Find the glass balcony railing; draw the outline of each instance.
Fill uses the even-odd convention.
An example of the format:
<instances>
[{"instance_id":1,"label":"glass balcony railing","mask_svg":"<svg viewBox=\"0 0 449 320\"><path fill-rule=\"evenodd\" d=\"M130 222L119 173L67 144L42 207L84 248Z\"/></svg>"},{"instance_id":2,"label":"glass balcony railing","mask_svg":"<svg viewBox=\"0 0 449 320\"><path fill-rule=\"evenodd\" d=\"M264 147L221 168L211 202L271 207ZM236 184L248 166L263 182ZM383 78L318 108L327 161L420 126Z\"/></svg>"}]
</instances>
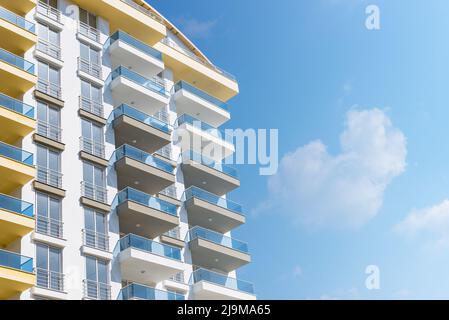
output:
<instances>
[{"instance_id":1,"label":"glass balcony railing","mask_svg":"<svg viewBox=\"0 0 449 320\"><path fill-rule=\"evenodd\" d=\"M122 104L116 108L112 111L111 116L114 119L116 119L122 115L128 116L138 121L148 125L166 133L170 133L172 129L170 125L152 116L146 114L126 104Z\"/></svg>"},{"instance_id":2,"label":"glass balcony railing","mask_svg":"<svg viewBox=\"0 0 449 320\"><path fill-rule=\"evenodd\" d=\"M187 150L182 153L181 157L183 162L189 160L202 164L216 170L233 177L238 178L237 172L236 169L230 166L220 163L208 158L201 154L195 152L191 150Z\"/></svg>"},{"instance_id":3,"label":"glass balcony railing","mask_svg":"<svg viewBox=\"0 0 449 320\"><path fill-rule=\"evenodd\" d=\"M24 29L33 33L35 33L35 24L29 21L2 7L0 7L0 18L10 22L18 26L23 29Z\"/></svg>"},{"instance_id":4,"label":"glass balcony railing","mask_svg":"<svg viewBox=\"0 0 449 320\"><path fill-rule=\"evenodd\" d=\"M157 50L149 46L133 37L127 33L120 30L118 30L106 41L104 50L105 50L116 41L120 40L137 49L142 52L162 61L162 54Z\"/></svg>"},{"instance_id":5,"label":"glass balcony railing","mask_svg":"<svg viewBox=\"0 0 449 320\"><path fill-rule=\"evenodd\" d=\"M29 217L33 218L34 216L34 208L33 204L29 203L13 197L7 195L1 194L0 195L0 209L5 210L12 212Z\"/></svg>"},{"instance_id":6,"label":"glass balcony railing","mask_svg":"<svg viewBox=\"0 0 449 320\"><path fill-rule=\"evenodd\" d=\"M210 241L223 246L245 253L249 253L247 244L243 242L224 235L220 233L197 226L189 230L186 241L187 242L191 241L198 238Z\"/></svg>"},{"instance_id":7,"label":"glass balcony railing","mask_svg":"<svg viewBox=\"0 0 449 320\"><path fill-rule=\"evenodd\" d=\"M125 144L120 147L114 152L113 157L114 160L117 161L124 157L128 157L140 162L144 163L164 171L173 174L174 169L170 164L162 160L153 157L152 155L132 146Z\"/></svg>"},{"instance_id":8,"label":"glass balcony railing","mask_svg":"<svg viewBox=\"0 0 449 320\"><path fill-rule=\"evenodd\" d=\"M165 213L173 216L177 216L177 206L165 201L129 187L128 187L120 191L117 195L117 205L127 201L132 201L145 206L161 211Z\"/></svg>"},{"instance_id":9,"label":"glass balcony railing","mask_svg":"<svg viewBox=\"0 0 449 320\"><path fill-rule=\"evenodd\" d=\"M208 102L213 104L218 107L224 110L229 111L228 105L225 103L201 90L183 81L178 81L174 86L175 93L176 92L182 89L183 89L191 93Z\"/></svg>"},{"instance_id":10,"label":"glass balcony railing","mask_svg":"<svg viewBox=\"0 0 449 320\"><path fill-rule=\"evenodd\" d=\"M140 250L175 260L181 260L181 249L164 244L163 244L132 234L128 234L128 235L120 239L120 250L122 251L128 248L132 248Z\"/></svg>"},{"instance_id":11,"label":"glass balcony railing","mask_svg":"<svg viewBox=\"0 0 449 320\"><path fill-rule=\"evenodd\" d=\"M117 78L121 76L139 85L143 86L143 87L159 94L165 97L169 97L165 87L165 82L161 79L157 77L153 77L151 80L141 75L122 66L118 66L115 70L111 72L106 83L108 84Z\"/></svg>"},{"instance_id":12,"label":"glass balcony railing","mask_svg":"<svg viewBox=\"0 0 449 320\"><path fill-rule=\"evenodd\" d=\"M221 197L199 188L194 186L192 186L184 191L184 195L183 200L186 201L192 198L197 198L205 201L214 205L216 205L228 210L232 211L238 214L243 215L243 211L242 206L236 203L225 198Z\"/></svg>"},{"instance_id":13,"label":"glass balcony railing","mask_svg":"<svg viewBox=\"0 0 449 320\"><path fill-rule=\"evenodd\" d=\"M33 259L16 253L3 250L0 249L0 266L11 268L30 273L33 272Z\"/></svg>"},{"instance_id":14,"label":"glass balcony railing","mask_svg":"<svg viewBox=\"0 0 449 320\"><path fill-rule=\"evenodd\" d=\"M120 293L119 298L123 300L130 300L134 299L141 300L185 300L184 296L180 294L161 290L135 283L132 283L122 289Z\"/></svg>"},{"instance_id":15,"label":"glass balcony railing","mask_svg":"<svg viewBox=\"0 0 449 320\"><path fill-rule=\"evenodd\" d=\"M0 60L12 65L25 71L32 74L35 74L35 65L32 63L12 53L1 48L0 49Z\"/></svg>"},{"instance_id":16,"label":"glass balcony railing","mask_svg":"<svg viewBox=\"0 0 449 320\"><path fill-rule=\"evenodd\" d=\"M28 165L32 166L33 164L33 154L18 148L17 147L0 142L0 156L2 156L22 163Z\"/></svg>"},{"instance_id":17,"label":"glass balcony railing","mask_svg":"<svg viewBox=\"0 0 449 320\"><path fill-rule=\"evenodd\" d=\"M205 281L214 284L230 289L239 291L251 294L254 294L254 287L252 283L236 279L237 278L232 278L226 275L204 269L198 269L192 273L190 280L190 285L201 281Z\"/></svg>"},{"instance_id":18,"label":"glass balcony railing","mask_svg":"<svg viewBox=\"0 0 449 320\"><path fill-rule=\"evenodd\" d=\"M184 114L177 118L176 122L176 126L180 126L183 124L189 124L196 128L208 133L209 134L215 137L226 141L232 143L233 139L233 137L232 136L225 133L224 130L219 129L212 126L193 117L193 116L186 114Z\"/></svg>"},{"instance_id":19,"label":"glass balcony railing","mask_svg":"<svg viewBox=\"0 0 449 320\"><path fill-rule=\"evenodd\" d=\"M35 108L31 106L26 104L19 100L17 100L6 95L0 93L0 106L2 106L15 112L19 113L28 117L34 119L35 113Z\"/></svg>"}]
</instances>

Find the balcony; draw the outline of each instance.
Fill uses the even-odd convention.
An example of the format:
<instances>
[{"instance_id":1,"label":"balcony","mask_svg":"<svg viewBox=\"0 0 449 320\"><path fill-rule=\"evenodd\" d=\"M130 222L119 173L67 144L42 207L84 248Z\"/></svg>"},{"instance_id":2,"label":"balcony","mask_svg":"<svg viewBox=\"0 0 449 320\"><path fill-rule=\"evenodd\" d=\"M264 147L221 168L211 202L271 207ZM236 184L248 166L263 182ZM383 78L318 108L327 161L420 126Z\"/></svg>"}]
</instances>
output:
<instances>
[{"instance_id":1,"label":"balcony","mask_svg":"<svg viewBox=\"0 0 449 320\"><path fill-rule=\"evenodd\" d=\"M102 211L105 213L109 213L112 207L108 204L107 193L107 188L103 186L99 185L95 185L90 182L82 181L81 184L81 197L80 201L82 205L88 206Z\"/></svg>"},{"instance_id":2,"label":"balcony","mask_svg":"<svg viewBox=\"0 0 449 320\"><path fill-rule=\"evenodd\" d=\"M175 81L181 80L195 84L196 87L212 96L216 97L222 101L226 101L238 94L239 90L235 77L199 57L187 49L183 48L170 38L165 38L153 47L163 54L165 66L173 70Z\"/></svg>"},{"instance_id":3,"label":"balcony","mask_svg":"<svg viewBox=\"0 0 449 320\"><path fill-rule=\"evenodd\" d=\"M185 300L184 296L180 294L161 290L135 283L132 283L121 290L119 296L121 300Z\"/></svg>"},{"instance_id":4,"label":"balcony","mask_svg":"<svg viewBox=\"0 0 449 320\"><path fill-rule=\"evenodd\" d=\"M132 186L148 194L155 194L159 192L175 182L175 179L173 167L168 163L162 160L155 158L149 154L139 149L127 145L123 145L114 152L112 157L115 164L118 180L118 189L123 189L129 186Z\"/></svg>"},{"instance_id":5,"label":"balcony","mask_svg":"<svg viewBox=\"0 0 449 320\"><path fill-rule=\"evenodd\" d=\"M3 130L0 130L0 140L12 144L21 139L33 131L36 126L36 122L34 119L35 108L26 104L19 100L14 99L0 93L0 126Z\"/></svg>"},{"instance_id":6,"label":"balcony","mask_svg":"<svg viewBox=\"0 0 449 320\"><path fill-rule=\"evenodd\" d=\"M132 233L143 236L147 236L154 238L179 225L179 218L177 214L177 207L169 203L139 191L128 187L117 194L117 213L119 217L120 231L127 234Z\"/></svg>"},{"instance_id":7,"label":"balcony","mask_svg":"<svg viewBox=\"0 0 449 320\"><path fill-rule=\"evenodd\" d=\"M0 6L4 7L14 12L15 13L23 16L24 15L30 11L36 6L37 2L37 0L13 0L15 1L7 0L0 0Z\"/></svg>"},{"instance_id":8,"label":"balcony","mask_svg":"<svg viewBox=\"0 0 449 320\"><path fill-rule=\"evenodd\" d=\"M123 30L142 41L151 45L162 39L166 34L166 29L161 19L155 15L141 7L136 3L131 0L101 0L97 1L85 0L74 0L73 2L88 11L98 16L106 17L110 22L110 29L111 33L117 30Z\"/></svg>"},{"instance_id":9,"label":"balcony","mask_svg":"<svg viewBox=\"0 0 449 320\"><path fill-rule=\"evenodd\" d=\"M2 35L0 38L0 47L15 54L21 55L37 43L37 38L35 24L12 12L0 6L0 31Z\"/></svg>"},{"instance_id":10,"label":"balcony","mask_svg":"<svg viewBox=\"0 0 449 320\"><path fill-rule=\"evenodd\" d=\"M251 260L246 243L240 241L211 230L196 226L189 230L187 237L187 239L192 256L192 260L193 264L215 270L221 270L225 272L231 272L244 265L249 263Z\"/></svg>"},{"instance_id":11,"label":"balcony","mask_svg":"<svg viewBox=\"0 0 449 320\"><path fill-rule=\"evenodd\" d=\"M65 147L61 141L62 137L62 129L58 126L38 119L37 124L37 128L36 133L33 137L34 141L40 143L44 144L58 150L63 151Z\"/></svg>"},{"instance_id":12,"label":"balcony","mask_svg":"<svg viewBox=\"0 0 449 320\"><path fill-rule=\"evenodd\" d=\"M62 90L59 84L53 83L50 82L42 79L38 79L36 89L41 92L53 98L60 100L62 99ZM53 103L61 107L61 103L56 102Z\"/></svg>"},{"instance_id":13,"label":"balcony","mask_svg":"<svg viewBox=\"0 0 449 320\"><path fill-rule=\"evenodd\" d=\"M35 285L36 278L33 272L33 259L16 253L3 250L0 250L0 299L5 300L18 297L16 296Z\"/></svg>"},{"instance_id":14,"label":"balcony","mask_svg":"<svg viewBox=\"0 0 449 320\"><path fill-rule=\"evenodd\" d=\"M181 239L180 228L178 225L177 227L176 227L165 232L161 235L160 236L160 241L167 244L181 248L184 248L185 242Z\"/></svg>"},{"instance_id":15,"label":"balcony","mask_svg":"<svg viewBox=\"0 0 449 320\"><path fill-rule=\"evenodd\" d=\"M80 115L86 117L103 124L106 124L106 121L102 120L104 119L104 108L102 104L100 102L89 99L85 97L79 96L79 109Z\"/></svg>"},{"instance_id":16,"label":"balcony","mask_svg":"<svg viewBox=\"0 0 449 320\"><path fill-rule=\"evenodd\" d=\"M34 179L36 172L35 168L33 166L33 154L22 150L16 147L0 142L0 193L4 193L7 194L24 185Z\"/></svg>"},{"instance_id":17,"label":"balcony","mask_svg":"<svg viewBox=\"0 0 449 320\"><path fill-rule=\"evenodd\" d=\"M65 275L61 273L45 269L39 268L35 268L37 278L36 285L31 291L33 295L49 299L60 300L67 300L67 295L64 291Z\"/></svg>"},{"instance_id":18,"label":"balcony","mask_svg":"<svg viewBox=\"0 0 449 320\"><path fill-rule=\"evenodd\" d=\"M102 66L82 58L78 57L78 75L79 77L88 81L98 86L103 86L104 82L102 78Z\"/></svg>"},{"instance_id":19,"label":"balcony","mask_svg":"<svg viewBox=\"0 0 449 320\"><path fill-rule=\"evenodd\" d=\"M116 145L120 145L132 142L133 146L151 153L156 151L170 143L172 129L170 125L127 105L123 104L112 111L110 119L112 119L113 123Z\"/></svg>"},{"instance_id":20,"label":"balcony","mask_svg":"<svg viewBox=\"0 0 449 320\"><path fill-rule=\"evenodd\" d=\"M60 11L58 9L51 6L42 1L38 1L36 11L34 16L36 20L42 23L50 26L55 29L59 31L62 31L63 27L62 15Z\"/></svg>"},{"instance_id":21,"label":"balcony","mask_svg":"<svg viewBox=\"0 0 449 320\"><path fill-rule=\"evenodd\" d=\"M127 104L147 114L151 115L169 104L169 96L165 87L165 81L157 77L147 78L122 66L120 66L111 72L106 82L110 87L113 99L121 103Z\"/></svg>"},{"instance_id":22,"label":"balcony","mask_svg":"<svg viewBox=\"0 0 449 320\"><path fill-rule=\"evenodd\" d=\"M39 215L40 214L36 215L36 232L44 235L59 239L63 239L63 222L59 219L48 218L47 216Z\"/></svg>"},{"instance_id":23,"label":"balcony","mask_svg":"<svg viewBox=\"0 0 449 320\"><path fill-rule=\"evenodd\" d=\"M125 280L144 284L153 285L178 273L184 270L184 264L181 260L181 249L156 242L133 234L130 234L120 239L120 253L119 257L122 279Z\"/></svg>"},{"instance_id":24,"label":"balcony","mask_svg":"<svg viewBox=\"0 0 449 320\"><path fill-rule=\"evenodd\" d=\"M83 279L83 299L88 300L111 300L111 287L109 284L90 280L85 279L84 281Z\"/></svg>"},{"instance_id":25,"label":"balcony","mask_svg":"<svg viewBox=\"0 0 449 320\"><path fill-rule=\"evenodd\" d=\"M213 127L187 114L182 114L176 121L176 132L180 146L183 152L190 150L196 153L203 154L203 151L206 147L212 155L208 156L216 161L221 160L230 156L234 153L235 149L233 142L233 136L227 134L221 130Z\"/></svg>"},{"instance_id":26,"label":"balcony","mask_svg":"<svg viewBox=\"0 0 449 320\"><path fill-rule=\"evenodd\" d=\"M92 140L84 137L80 137L80 157L84 159L105 167L109 166L108 165L108 160L105 159L105 147L104 143L97 141Z\"/></svg>"},{"instance_id":27,"label":"balcony","mask_svg":"<svg viewBox=\"0 0 449 320\"><path fill-rule=\"evenodd\" d=\"M82 230L83 241L83 245L80 252L84 255L97 257L101 259L109 261L113 259L113 255L110 251L110 247L109 244L110 238L107 233L101 233L94 230L86 229Z\"/></svg>"},{"instance_id":28,"label":"balcony","mask_svg":"<svg viewBox=\"0 0 449 320\"><path fill-rule=\"evenodd\" d=\"M134 70L145 77L150 78L158 74L165 69L161 53L149 46L126 33L120 30L111 35L107 41L105 47L105 51L108 49L110 53L113 70L121 65L125 65L130 69Z\"/></svg>"},{"instance_id":29,"label":"balcony","mask_svg":"<svg viewBox=\"0 0 449 320\"><path fill-rule=\"evenodd\" d=\"M34 217L33 204L21 200L4 194L0 194L0 246L4 247L17 240L34 230Z\"/></svg>"},{"instance_id":30,"label":"balcony","mask_svg":"<svg viewBox=\"0 0 449 320\"><path fill-rule=\"evenodd\" d=\"M34 56L39 60L44 61L56 67L61 68L63 67L64 63L62 60L61 52L61 48L59 46L49 42L40 38L39 38L34 52Z\"/></svg>"},{"instance_id":31,"label":"balcony","mask_svg":"<svg viewBox=\"0 0 449 320\"><path fill-rule=\"evenodd\" d=\"M77 39L81 41L98 50L102 50L101 36L100 31L95 28L92 27L87 24L80 21L78 21Z\"/></svg>"},{"instance_id":32,"label":"balcony","mask_svg":"<svg viewBox=\"0 0 449 320\"><path fill-rule=\"evenodd\" d=\"M186 151L181 154L182 162L182 169L184 177L184 183L186 188L193 186L200 186L204 189L216 195L223 195L239 187L240 186L240 182L237 176L237 171L232 167L222 163L213 160L192 151Z\"/></svg>"},{"instance_id":33,"label":"balcony","mask_svg":"<svg viewBox=\"0 0 449 320\"><path fill-rule=\"evenodd\" d=\"M179 81L174 87L175 93L174 97L176 104L176 110L178 114L185 114L195 115L200 120L210 124L215 127L218 127L230 119L230 113L227 104L197 88L183 81Z\"/></svg>"},{"instance_id":34,"label":"balcony","mask_svg":"<svg viewBox=\"0 0 449 320\"><path fill-rule=\"evenodd\" d=\"M189 224L194 226L198 225L221 233L225 233L245 223L246 219L242 212L243 212L241 205L222 197L219 197L211 193L196 187L190 187L184 191L184 204L188 214Z\"/></svg>"},{"instance_id":35,"label":"balcony","mask_svg":"<svg viewBox=\"0 0 449 320\"><path fill-rule=\"evenodd\" d=\"M8 96L16 98L22 95L36 85L37 79L35 72L35 67L33 63L27 61L20 57L13 54L12 53L0 48L0 83L1 91Z\"/></svg>"},{"instance_id":36,"label":"balcony","mask_svg":"<svg viewBox=\"0 0 449 320\"><path fill-rule=\"evenodd\" d=\"M255 300L254 288L252 283L229 277L226 275L203 269L198 269L193 272L190 280L191 286L192 284L191 292L193 299L198 300Z\"/></svg>"}]
</instances>

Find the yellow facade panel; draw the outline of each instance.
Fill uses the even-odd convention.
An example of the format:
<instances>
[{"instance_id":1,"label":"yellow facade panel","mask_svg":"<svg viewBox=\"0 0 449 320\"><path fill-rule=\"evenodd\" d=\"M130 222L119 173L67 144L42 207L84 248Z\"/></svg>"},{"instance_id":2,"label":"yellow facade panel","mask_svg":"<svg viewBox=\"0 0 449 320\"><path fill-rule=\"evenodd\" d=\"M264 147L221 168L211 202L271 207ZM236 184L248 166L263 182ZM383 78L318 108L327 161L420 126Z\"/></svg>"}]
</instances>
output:
<instances>
[{"instance_id":1,"label":"yellow facade panel","mask_svg":"<svg viewBox=\"0 0 449 320\"><path fill-rule=\"evenodd\" d=\"M13 144L19 140L35 130L36 124L35 120L21 114L13 111L4 107L0 104L0 128L3 128L0 131L0 140L9 144Z\"/></svg>"},{"instance_id":2,"label":"yellow facade panel","mask_svg":"<svg viewBox=\"0 0 449 320\"><path fill-rule=\"evenodd\" d=\"M4 247L34 230L35 225L35 221L33 218L12 212L6 210L0 209L0 247Z\"/></svg>"},{"instance_id":3,"label":"yellow facade panel","mask_svg":"<svg viewBox=\"0 0 449 320\"><path fill-rule=\"evenodd\" d=\"M27 165L0 155L0 193L8 194L20 187L33 180L36 174L36 169L32 166Z\"/></svg>"},{"instance_id":4,"label":"yellow facade panel","mask_svg":"<svg viewBox=\"0 0 449 320\"><path fill-rule=\"evenodd\" d=\"M5 300L15 298L19 294L24 291L34 286L36 280L36 276L34 274L11 268L0 266L0 300Z\"/></svg>"},{"instance_id":5,"label":"yellow facade panel","mask_svg":"<svg viewBox=\"0 0 449 320\"><path fill-rule=\"evenodd\" d=\"M0 47L8 51L18 55L22 55L26 51L36 44L37 40L37 35L14 24L9 21L0 18L0 35L1 33L0 42Z\"/></svg>"},{"instance_id":6,"label":"yellow facade panel","mask_svg":"<svg viewBox=\"0 0 449 320\"><path fill-rule=\"evenodd\" d=\"M21 69L2 60L0 60L0 91L13 98L18 98L37 84L37 76Z\"/></svg>"},{"instance_id":7,"label":"yellow facade panel","mask_svg":"<svg viewBox=\"0 0 449 320\"><path fill-rule=\"evenodd\" d=\"M1 6L17 14L22 16L29 12L30 11L35 7L36 7L37 3L38 0L0 0L0 6Z\"/></svg>"}]
</instances>

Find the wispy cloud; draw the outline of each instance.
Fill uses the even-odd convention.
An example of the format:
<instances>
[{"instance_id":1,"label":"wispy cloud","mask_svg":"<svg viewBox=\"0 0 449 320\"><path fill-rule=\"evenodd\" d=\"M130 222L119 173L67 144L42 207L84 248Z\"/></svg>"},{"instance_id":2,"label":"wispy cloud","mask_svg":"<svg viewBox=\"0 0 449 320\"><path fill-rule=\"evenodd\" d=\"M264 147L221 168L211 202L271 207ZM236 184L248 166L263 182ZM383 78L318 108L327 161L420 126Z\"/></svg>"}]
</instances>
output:
<instances>
[{"instance_id":1,"label":"wispy cloud","mask_svg":"<svg viewBox=\"0 0 449 320\"><path fill-rule=\"evenodd\" d=\"M177 19L176 18L176 22L179 26L182 32L191 38L195 38L200 39L208 38L211 34L218 22L218 19L203 21L193 18L181 17Z\"/></svg>"},{"instance_id":2,"label":"wispy cloud","mask_svg":"<svg viewBox=\"0 0 449 320\"><path fill-rule=\"evenodd\" d=\"M391 121L384 111L378 109L364 110L353 109L347 113L345 129L340 136L341 152L335 156L329 153L324 143L319 140L311 142L284 156L281 161L278 173L270 178L268 182L268 187L271 198L259 206L258 210L271 211L278 209L292 217L293 221L312 228L329 227L357 227L365 223L377 214L383 202L384 192L391 181L405 170L406 162L406 138L400 130L394 127Z\"/></svg>"},{"instance_id":3,"label":"wispy cloud","mask_svg":"<svg viewBox=\"0 0 449 320\"><path fill-rule=\"evenodd\" d=\"M441 202L425 208L419 209L414 209L401 221L393 228L395 232L409 239L421 238L428 247L439 250L447 250L449 247L449 199L446 199Z\"/></svg>"}]
</instances>

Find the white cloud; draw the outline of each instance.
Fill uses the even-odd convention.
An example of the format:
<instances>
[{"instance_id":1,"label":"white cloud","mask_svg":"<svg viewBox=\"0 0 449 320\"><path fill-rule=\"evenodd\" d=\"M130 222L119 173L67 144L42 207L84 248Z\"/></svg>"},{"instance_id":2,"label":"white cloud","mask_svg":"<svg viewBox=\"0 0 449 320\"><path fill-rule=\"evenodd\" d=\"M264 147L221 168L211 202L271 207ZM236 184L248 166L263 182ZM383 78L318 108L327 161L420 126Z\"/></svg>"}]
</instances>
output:
<instances>
[{"instance_id":1,"label":"white cloud","mask_svg":"<svg viewBox=\"0 0 449 320\"><path fill-rule=\"evenodd\" d=\"M429 244L436 249L440 249L449 248L449 199L446 199L441 202L432 206L420 209L413 209L407 216L407 217L397 224L394 229L397 233L409 238L414 238L419 236L423 236L429 238Z\"/></svg>"},{"instance_id":2,"label":"white cloud","mask_svg":"<svg viewBox=\"0 0 449 320\"><path fill-rule=\"evenodd\" d=\"M196 19L192 18L181 17L176 21L179 25L182 32L191 38L201 38L201 39L209 37L213 28L217 25L217 20L200 21Z\"/></svg>"},{"instance_id":3,"label":"white cloud","mask_svg":"<svg viewBox=\"0 0 449 320\"><path fill-rule=\"evenodd\" d=\"M301 147L283 157L281 161L278 173L269 179L268 186L272 198L261 206L266 212L268 208L279 207L284 212L293 216L295 221L311 227L340 226L356 227L365 223L377 214L382 204L384 192L391 181L405 170L406 162L406 140L401 131L394 127L386 114L377 108L370 110L352 110L347 113L345 128L340 137L341 152L335 156L330 154L324 144L318 140Z\"/></svg>"}]
</instances>

